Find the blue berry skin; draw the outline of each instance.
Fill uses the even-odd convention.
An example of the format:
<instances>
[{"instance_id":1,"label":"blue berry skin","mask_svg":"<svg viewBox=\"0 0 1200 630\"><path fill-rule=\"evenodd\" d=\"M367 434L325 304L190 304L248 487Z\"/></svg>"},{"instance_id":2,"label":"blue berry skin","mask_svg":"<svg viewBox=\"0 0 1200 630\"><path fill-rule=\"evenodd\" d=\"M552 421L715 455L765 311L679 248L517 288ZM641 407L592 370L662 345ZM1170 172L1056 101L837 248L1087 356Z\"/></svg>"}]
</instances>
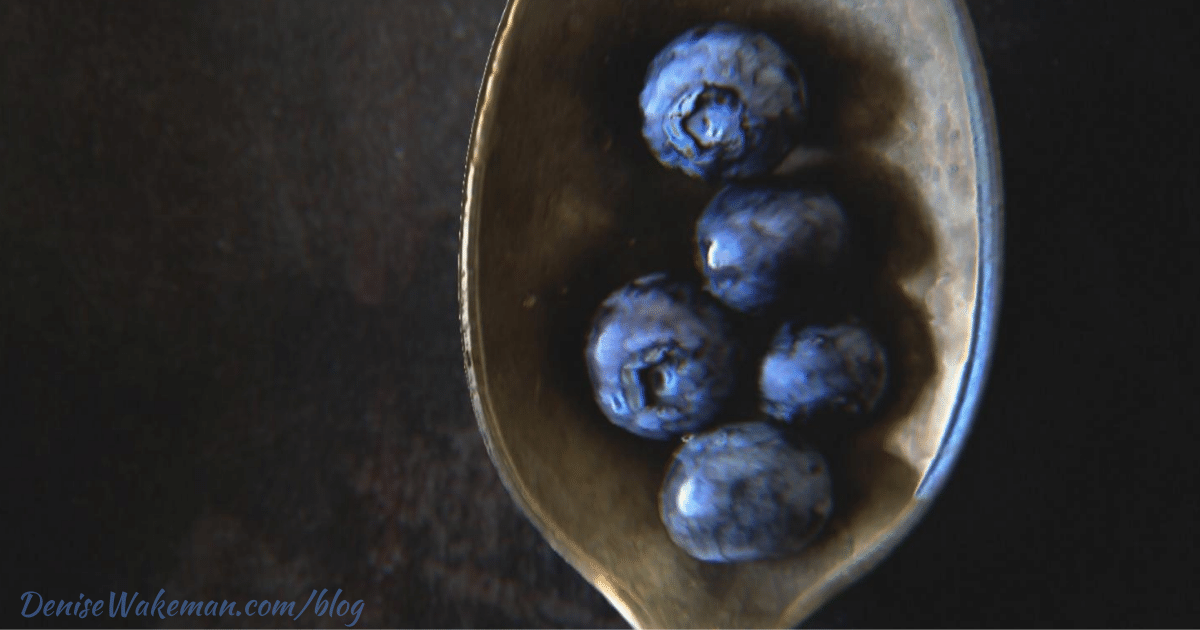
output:
<instances>
[{"instance_id":1,"label":"blue berry skin","mask_svg":"<svg viewBox=\"0 0 1200 630\"><path fill-rule=\"evenodd\" d=\"M790 280L806 270L828 268L845 249L848 230L846 217L840 205L829 195L810 193L797 189L754 188L730 184L713 198L700 217L696 231L696 264L706 280L706 289L731 308L751 314L773 303Z\"/></svg>"},{"instance_id":2,"label":"blue berry skin","mask_svg":"<svg viewBox=\"0 0 1200 630\"><path fill-rule=\"evenodd\" d=\"M825 458L812 447L791 445L775 425L759 421L724 426L692 437L677 450L660 493L660 514L672 540L690 556L710 562L737 562L778 558L799 552L819 534L833 508L831 480Z\"/></svg>"},{"instance_id":3,"label":"blue berry skin","mask_svg":"<svg viewBox=\"0 0 1200 630\"><path fill-rule=\"evenodd\" d=\"M585 354L596 402L611 422L641 437L663 440L700 429L714 420L733 387L738 353L719 305L693 285L672 281L664 274L653 274L638 279L610 295L600 307L587 342Z\"/></svg>"},{"instance_id":4,"label":"blue berry skin","mask_svg":"<svg viewBox=\"0 0 1200 630\"><path fill-rule=\"evenodd\" d=\"M796 327L789 324L782 327L772 342L771 347L762 364L759 380L762 410L774 418L789 422L806 419L817 412L830 411L858 414L872 411L880 398L886 382L888 369L884 351L868 331L859 326L809 327L796 332Z\"/></svg>"},{"instance_id":5,"label":"blue berry skin","mask_svg":"<svg viewBox=\"0 0 1200 630\"><path fill-rule=\"evenodd\" d=\"M728 22L690 29L667 45L650 64L640 101L644 121L643 134L652 152L661 163L705 180L755 177L766 173L779 164L792 147L794 135L807 116L806 93L801 73L785 51L766 35Z\"/></svg>"}]
</instances>

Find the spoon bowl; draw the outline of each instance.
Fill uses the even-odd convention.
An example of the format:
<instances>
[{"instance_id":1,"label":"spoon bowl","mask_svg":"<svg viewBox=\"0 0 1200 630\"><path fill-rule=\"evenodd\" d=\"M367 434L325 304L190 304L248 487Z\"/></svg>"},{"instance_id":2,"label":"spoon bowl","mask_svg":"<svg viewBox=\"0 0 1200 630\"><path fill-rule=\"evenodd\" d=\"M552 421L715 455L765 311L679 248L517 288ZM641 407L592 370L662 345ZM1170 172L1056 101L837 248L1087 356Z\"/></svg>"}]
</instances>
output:
<instances>
[{"instance_id":1,"label":"spoon bowl","mask_svg":"<svg viewBox=\"0 0 1200 630\"><path fill-rule=\"evenodd\" d=\"M715 0L510 0L494 43L478 105L466 173L460 259L461 322L470 395L487 449L509 493L551 545L637 627L793 627L894 549L921 517L944 483L969 429L986 376L998 308L1002 234L997 147L986 82L966 10L958 0L768 0L733 3ZM797 292L803 316L818 321L855 316L878 333L889 354L890 382L875 414L853 431L814 435L834 476L835 509L822 535L797 556L768 561L716 565L693 559L672 543L659 517L658 495L675 442L644 441L609 424L593 400L582 353L592 314L608 293L637 276L662 270L693 280L694 221L719 187L659 166L642 140L638 97L648 64L662 46L690 27L719 20L764 30L795 58L806 78L812 108L802 145L781 167L779 178L828 188L843 202L855 235L854 263L806 302Z\"/></svg>"}]
</instances>

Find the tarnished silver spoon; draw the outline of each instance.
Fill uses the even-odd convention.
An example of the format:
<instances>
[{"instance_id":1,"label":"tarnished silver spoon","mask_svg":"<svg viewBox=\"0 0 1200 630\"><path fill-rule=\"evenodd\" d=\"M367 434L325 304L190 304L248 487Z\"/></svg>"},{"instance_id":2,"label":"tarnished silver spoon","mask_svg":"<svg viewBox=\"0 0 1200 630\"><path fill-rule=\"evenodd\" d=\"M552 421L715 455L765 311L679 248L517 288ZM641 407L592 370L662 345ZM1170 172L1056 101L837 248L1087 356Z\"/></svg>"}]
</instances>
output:
<instances>
[{"instance_id":1,"label":"tarnished silver spoon","mask_svg":"<svg viewBox=\"0 0 1200 630\"><path fill-rule=\"evenodd\" d=\"M967 436L986 376L999 304L1002 238L998 153L988 89L966 9L958 0L612 0L510 0L492 50L479 102L467 167L461 240L460 297L466 368L476 414L491 457L514 500L559 553L606 596L631 624L641 627L769 627L794 625L875 565L907 535L942 487ZM648 62L663 44L692 26L717 20L744 24L768 33L795 56L807 76L812 112L804 145L782 167L794 177L820 182L839 194L865 240L871 270L862 300L886 326L893 377L877 418L828 453L835 474L835 511L823 534L802 553L782 560L713 565L692 559L671 542L659 517L658 494L673 444L644 441L608 424L591 398L581 352L592 312L609 292L644 272L690 270L692 223L717 187L664 169L650 155L641 139L637 98Z\"/></svg>"}]
</instances>

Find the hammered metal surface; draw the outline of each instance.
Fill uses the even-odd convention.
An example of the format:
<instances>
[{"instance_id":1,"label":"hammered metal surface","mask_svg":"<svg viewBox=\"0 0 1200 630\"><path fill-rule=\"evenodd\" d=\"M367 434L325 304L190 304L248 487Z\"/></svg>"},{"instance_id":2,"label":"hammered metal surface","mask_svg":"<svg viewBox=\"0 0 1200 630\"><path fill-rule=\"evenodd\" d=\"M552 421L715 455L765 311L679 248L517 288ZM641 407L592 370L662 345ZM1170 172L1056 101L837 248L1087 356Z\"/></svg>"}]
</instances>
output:
<instances>
[{"instance_id":1,"label":"hammered metal surface","mask_svg":"<svg viewBox=\"0 0 1200 630\"><path fill-rule=\"evenodd\" d=\"M460 274L463 330L474 405L489 451L510 492L551 544L636 626L792 626L890 552L920 516L929 497L917 493L957 411L980 306L980 173L992 173L975 163L983 130L973 127L971 77L969 26L958 4L949 1L783 0L731 4L714 0L615 2L511 0L500 29L480 102L467 172ZM647 64L661 46L691 25L725 19L765 30L794 55L808 77L814 110L806 143L832 150L831 162L793 177L827 183L843 200L863 239L862 266L845 280L847 294L890 349L895 374L879 420L829 454L840 504L825 533L806 552L789 560L709 566L690 558L670 543L654 503L671 447L642 441L608 425L591 399L580 351L591 312L610 290L637 275L658 270L691 273L690 241L693 222L716 187L667 171L652 160L641 139L636 96Z\"/></svg>"}]
</instances>

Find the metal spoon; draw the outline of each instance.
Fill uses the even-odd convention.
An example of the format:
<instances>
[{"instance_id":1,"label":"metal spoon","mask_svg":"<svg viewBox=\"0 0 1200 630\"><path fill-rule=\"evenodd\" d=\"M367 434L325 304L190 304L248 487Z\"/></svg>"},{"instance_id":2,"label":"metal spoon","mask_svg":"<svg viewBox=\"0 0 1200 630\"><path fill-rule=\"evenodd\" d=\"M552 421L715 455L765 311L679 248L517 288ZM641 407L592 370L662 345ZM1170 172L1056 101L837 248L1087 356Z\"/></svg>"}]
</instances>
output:
<instances>
[{"instance_id":1,"label":"metal spoon","mask_svg":"<svg viewBox=\"0 0 1200 630\"><path fill-rule=\"evenodd\" d=\"M557 551L607 597L632 625L640 627L792 627L872 567L901 542L941 489L968 433L986 376L999 304L1002 236L998 152L986 80L965 6L958 0L781 0L734 3L715 0L510 0L495 40L478 106L465 183L460 266L461 319L471 396L487 448L512 497ZM637 95L648 62L662 45L689 27L713 21L732 21L767 31L796 57L806 74L813 106L806 146L783 166L792 176L820 182L839 192L867 242L874 275L861 304L875 308L892 348L893 380L879 416L830 453L838 491L834 515L820 539L796 557L767 562L708 564L690 558L672 544L658 516L657 495L672 445L643 441L608 425L591 399L581 356L591 312L610 290L643 273L660 270L690 272L692 223L716 187L661 168L641 142Z\"/></svg>"}]
</instances>

